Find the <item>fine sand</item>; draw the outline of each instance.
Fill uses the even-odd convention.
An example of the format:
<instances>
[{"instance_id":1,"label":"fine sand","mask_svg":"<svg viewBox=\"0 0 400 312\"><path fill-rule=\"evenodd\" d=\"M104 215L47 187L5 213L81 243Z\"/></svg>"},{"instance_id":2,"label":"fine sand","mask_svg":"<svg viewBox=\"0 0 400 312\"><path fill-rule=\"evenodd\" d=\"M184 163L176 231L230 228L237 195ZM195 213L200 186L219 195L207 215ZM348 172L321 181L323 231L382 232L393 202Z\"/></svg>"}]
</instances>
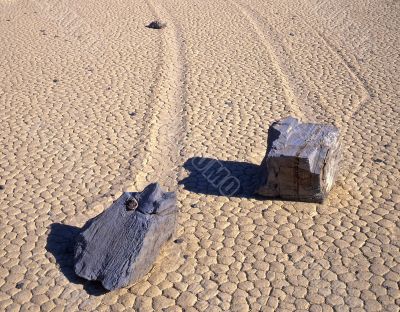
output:
<instances>
[{"instance_id":1,"label":"fine sand","mask_svg":"<svg viewBox=\"0 0 400 312\"><path fill-rule=\"evenodd\" d=\"M0 0L0 118L2 129L0 136L0 311L125 311L295 311L399 311L400 250L399 193L400 2L396 0L331 0L271 0L184 0L53 1L47 0ZM72 262L74 237L84 222L102 212L123 190L138 191L151 181L158 181L168 190L176 190L180 212L176 236L164 248L151 272L136 285L106 294L97 284L86 282L74 275ZM334 123L340 128L344 147L342 169L338 182L323 205L253 198L250 193L257 180L257 167L265 154L268 125L288 114L306 121ZM217 180L210 179L200 165L206 161L222 165L232 181L239 181L241 187L236 191ZM157 19L167 22L167 27L160 30L146 28L147 23Z\"/></svg>"}]
</instances>

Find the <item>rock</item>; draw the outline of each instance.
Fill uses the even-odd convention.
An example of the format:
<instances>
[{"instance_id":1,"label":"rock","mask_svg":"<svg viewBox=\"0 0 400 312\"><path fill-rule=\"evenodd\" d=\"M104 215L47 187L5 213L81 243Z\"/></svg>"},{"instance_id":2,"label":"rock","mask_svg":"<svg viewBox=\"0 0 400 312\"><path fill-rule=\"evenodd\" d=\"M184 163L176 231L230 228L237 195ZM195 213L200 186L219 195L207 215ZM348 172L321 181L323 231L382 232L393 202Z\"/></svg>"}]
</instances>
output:
<instances>
[{"instance_id":1,"label":"rock","mask_svg":"<svg viewBox=\"0 0 400 312\"><path fill-rule=\"evenodd\" d=\"M142 192L135 193L131 192L123 193L107 210L87 222L78 236L75 248L75 273L88 280L99 280L107 290L114 290L128 285L137 281L149 272L163 244L172 237L176 223L178 210L176 204L176 195L171 192L164 192L157 183L148 185Z\"/></svg>"},{"instance_id":2,"label":"rock","mask_svg":"<svg viewBox=\"0 0 400 312\"><path fill-rule=\"evenodd\" d=\"M161 29L166 27L167 26L166 23L164 23L160 21L152 21L149 25L145 26L148 28L157 29Z\"/></svg>"},{"instance_id":3,"label":"rock","mask_svg":"<svg viewBox=\"0 0 400 312\"><path fill-rule=\"evenodd\" d=\"M271 197L279 197L290 200L294 200L310 202L322 202L333 186L338 171L341 149L339 131L334 125L303 123L292 117L288 117L270 125L268 133L267 151L261 165L262 177L260 185L256 192L261 195Z\"/></svg>"}]
</instances>

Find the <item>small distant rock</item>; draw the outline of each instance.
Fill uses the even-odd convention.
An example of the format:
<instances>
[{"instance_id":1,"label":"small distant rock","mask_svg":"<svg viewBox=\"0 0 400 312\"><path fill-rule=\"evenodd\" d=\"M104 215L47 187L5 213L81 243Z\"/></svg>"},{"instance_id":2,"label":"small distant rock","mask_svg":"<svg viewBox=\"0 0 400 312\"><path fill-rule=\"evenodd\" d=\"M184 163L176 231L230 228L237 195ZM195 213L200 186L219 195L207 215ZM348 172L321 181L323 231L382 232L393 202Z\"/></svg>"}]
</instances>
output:
<instances>
[{"instance_id":1,"label":"small distant rock","mask_svg":"<svg viewBox=\"0 0 400 312\"><path fill-rule=\"evenodd\" d=\"M149 25L145 26L148 28L155 29L162 29L166 27L167 25L166 23L159 21L152 21Z\"/></svg>"},{"instance_id":2,"label":"small distant rock","mask_svg":"<svg viewBox=\"0 0 400 312\"><path fill-rule=\"evenodd\" d=\"M175 242L173 243L180 244L183 242L183 239L180 238L173 241Z\"/></svg>"},{"instance_id":3,"label":"small distant rock","mask_svg":"<svg viewBox=\"0 0 400 312\"><path fill-rule=\"evenodd\" d=\"M290 32L289 34L290 36L294 36L294 33Z\"/></svg>"},{"instance_id":4,"label":"small distant rock","mask_svg":"<svg viewBox=\"0 0 400 312\"><path fill-rule=\"evenodd\" d=\"M55 83L59 82L59 80L57 79L53 79L54 84Z\"/></svg>"},{"instance_id":5,"label":"small distant rock","mask_svg":"<svg viewBox=\"0 0 400 312\"><path fill-rule=\"evenodd\" d=\"M24 285L24 283L22 282L20 282L16 284L16 288L18 289L22 289Z\"/></svg>"},{"instance_id":6,"label":"small distant rock","mask_svg":"<svg viewBox=\"0 0 400 312\"><path fill-rule=\"evenodd\" d=\"M129 114L131 117L136 116L136 112L130 112Z\"/></svg>"},{"instance_id":7,"label":"small distant rock","mask_svg":"<svg viewBox=\"0 0 400 312\"><path fill-rule=\"evenodd\" d=\"M193 203L195 204L191 204L192 209L193 208L197 208L198 207L197 204Z\"/></svg>"},{"instance_id":8,"label":"small distant rock","mask_svg":"<svg viewBox=\"0 0 400 312\"><path fill-rule=\"evenodd\" d=\"M0 185L0 190L4 190L5 189L5 185Z\"/></svg>"}]
</instances>

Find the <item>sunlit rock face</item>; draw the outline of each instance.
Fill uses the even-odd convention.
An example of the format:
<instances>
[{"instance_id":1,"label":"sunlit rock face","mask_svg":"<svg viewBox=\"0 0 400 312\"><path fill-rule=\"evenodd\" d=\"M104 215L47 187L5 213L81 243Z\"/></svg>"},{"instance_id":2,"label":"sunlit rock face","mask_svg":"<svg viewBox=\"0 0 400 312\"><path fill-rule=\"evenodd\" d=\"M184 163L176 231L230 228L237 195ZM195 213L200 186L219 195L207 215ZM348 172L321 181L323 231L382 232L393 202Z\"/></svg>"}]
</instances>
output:
<instances>
[{"instance_id":1,"label":"sunlit rock face","mask_svg":"<svg viewBox=\"0 0 400 312\"><path fill-rule=\"evenodd\" d=\"M171 192L163 192L159 184L150 184L141 192L136 193L130 192L123 193L107 210L87 222L78 237L75 249L75 270L76 274L88 280L96 280L101 282L105 289L112 290L120 288L136 282L150 270L163 244L172 237L176 223L178 210L176 204L176 195Z\"/></svg>"},{"instance_id":2,"label":"sunlit rock face","mask_svg":"<svg viewBox=\"0 0 400 312\"><path fill-rule=\"evenodd\" d=\"M333 186L339 167L340 155L341 151L339 130L335 126L324 124L302 123L294 117L288 117L277 122L273 123L269 129L268 136L267 153L261 165L262 171L262 181L256 192L261 195L271 197L279 197L284 199L311 202L322 202L325 198Z\"/></svg>"}]
</instances>

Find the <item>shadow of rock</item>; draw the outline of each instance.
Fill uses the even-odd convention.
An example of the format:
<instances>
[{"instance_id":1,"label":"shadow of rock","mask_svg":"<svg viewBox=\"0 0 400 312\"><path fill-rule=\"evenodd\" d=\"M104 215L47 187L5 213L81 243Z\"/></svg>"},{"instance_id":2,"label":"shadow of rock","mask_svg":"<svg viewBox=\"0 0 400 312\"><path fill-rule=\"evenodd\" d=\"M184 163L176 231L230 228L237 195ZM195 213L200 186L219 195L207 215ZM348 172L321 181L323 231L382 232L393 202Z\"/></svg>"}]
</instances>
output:
<instances>
[{"instance_id":1,"label":"shadow of rock","mask_svg":"<svg viewBox=\"0 0 400 312\"><path fill-rule=\"evenodd\" d=\"M54 256L61 271L70 282L83 285L88 294L98 296L107 293L107 290L102 287L101 283L93 281L88 281L75 274L74 269L74 248L76 237L81 231L82 229L72 226L59 223L53 223L50 227L50 232L47 239L46 250L50 252Z\"/></svg>"},{"instance_id":2,"label":"shadow of rock","mask_svg":"<svg viewBox=\"0 0 400 312\"><path fill-rule=\"evenodd\" d=\"M236 197L255 198L260 198L253 193L260 182L260 169L258 165L245 162L231 161L224 161L211 158L197 157L193 157L184 162L184 168L189 171L189 176L179 182L187 190L197 193L220 196Z\"/></svg>"}]
</instances>

